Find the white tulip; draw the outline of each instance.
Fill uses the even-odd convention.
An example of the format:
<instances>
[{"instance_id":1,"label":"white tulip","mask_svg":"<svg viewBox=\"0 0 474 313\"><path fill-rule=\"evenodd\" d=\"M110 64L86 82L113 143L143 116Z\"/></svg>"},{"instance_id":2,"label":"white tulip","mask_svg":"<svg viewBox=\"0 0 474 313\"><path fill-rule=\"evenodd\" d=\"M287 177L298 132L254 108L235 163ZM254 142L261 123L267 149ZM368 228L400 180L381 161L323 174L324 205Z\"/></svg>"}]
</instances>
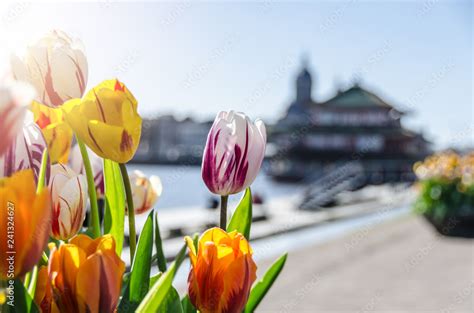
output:
<instances>
[{"instance_id":1,"label":"white tulip","mask_svg":"<svg viewBox=\"0 0 474 313\"><path fill-rule=\"evenodd\" d=\"M87 61L82 43L78 40L71 39L68 35L61 31L56 30L48 33L34 44L28 47L22 55L13 55L11 59L11 66L14 77L18 80L30 83L37 91L36 101L51 107L57 107L62 105L66 101L73 98L81 98L84 93L86 87L88 75L88 68Z\"/></svg>"},{"instance_id":2,"label":"white tulip","mask_svg":"<svg viewBox=\"0 0 474 313\"><path fill-rule=\"evenodd\" d=\"M141 171L135 170L130 175L130 180L131 186L134 205L134 210L136 214L141 214L146 212L152 208L161 195L163 190L162 185L160 178L156 176L146 177Z\"/></svg>"},{"instance_id":3,"label":"white tulip","mask_svg":"<svg viewBox=\"0 0 474 313\"><path fill-rule=\"evenodd\" d=\"M218 194L223 196L237 193L250 186L255 179L260 169L264 157L266 142L266 131L264 123L258 118L254 123L243 113L231 111L229 112L220 112L217 116L210 130L203 156L202 169L202 177L206 185L212 193Z\"/></svg>"},{"instance_id":4,"label":"white tulip","mask_svg":"<svg viewBox=\"0 0 474 313\"><path fill-rule=\"evenodd\" d=\"M76 174L72 169L65 165L61 164L54 164L51 169L51 178L49 186L50 187L52 208L53 213L52 220L52 227L51 231L52 237L62 240L67 240L79 232L85 219L87 203L87 184L84 176Z\"/></svg>"}]
</instances>

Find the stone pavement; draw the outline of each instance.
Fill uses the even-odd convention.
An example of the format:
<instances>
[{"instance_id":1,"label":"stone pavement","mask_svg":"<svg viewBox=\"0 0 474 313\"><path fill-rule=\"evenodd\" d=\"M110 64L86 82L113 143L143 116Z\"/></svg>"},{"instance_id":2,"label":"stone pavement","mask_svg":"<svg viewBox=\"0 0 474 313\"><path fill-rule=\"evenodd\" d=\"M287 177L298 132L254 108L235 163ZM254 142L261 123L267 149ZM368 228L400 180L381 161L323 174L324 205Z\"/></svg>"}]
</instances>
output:
<instances>
[{"instance_id":1,"label":"stone pavement","mask_svg":"<svg viewBox=\"0 0 474 313\"><path fill-rule=\"evenodd\" d=\"M257 312L330 312L334 313L369 312L397 313L401 312L426 313L436 312L451 313L474 313L474 239L450 238L439 236L423 218L415 216L407 216L396 220L373 226L369 226L357 232L321 245L311 246L303 250L290 253L284 271L257 310ZM259 275L268 267L269 263L262 263L259 268Z\"/></svg>"}]
</instances>

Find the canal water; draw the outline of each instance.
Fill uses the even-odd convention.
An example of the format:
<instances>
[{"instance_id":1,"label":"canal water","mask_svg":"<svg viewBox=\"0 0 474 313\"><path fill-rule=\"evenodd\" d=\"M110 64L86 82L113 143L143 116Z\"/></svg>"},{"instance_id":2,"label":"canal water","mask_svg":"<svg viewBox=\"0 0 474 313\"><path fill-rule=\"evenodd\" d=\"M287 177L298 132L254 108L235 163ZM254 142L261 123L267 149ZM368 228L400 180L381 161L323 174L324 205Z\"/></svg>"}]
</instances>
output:
<instances>
[{"instance_id":1,"label":"canal water","mask_svg":"<svg viewBox=\"0 0 474 313\"><path fill-rule=\"evenodd\" d=\"M201 168L198 166L179 166L157 165L151 165L131 164L126 166L130 171L135 170L140 170L148 176L155 175L159 176L163 185L163 194L156 204L155 209L159 210L166 209L184 209L191 206L205 206L212 195L205 185L201 177ZM294 194L303 190L303 186L295 184L281 183L276 182L262 172L261 172L252 185L253 194L257 193L262 197L267 200L274 197L286 196ZM232 197L231 201L239 199L241 195L237 195Z\"/></svg>"}]
</instances>

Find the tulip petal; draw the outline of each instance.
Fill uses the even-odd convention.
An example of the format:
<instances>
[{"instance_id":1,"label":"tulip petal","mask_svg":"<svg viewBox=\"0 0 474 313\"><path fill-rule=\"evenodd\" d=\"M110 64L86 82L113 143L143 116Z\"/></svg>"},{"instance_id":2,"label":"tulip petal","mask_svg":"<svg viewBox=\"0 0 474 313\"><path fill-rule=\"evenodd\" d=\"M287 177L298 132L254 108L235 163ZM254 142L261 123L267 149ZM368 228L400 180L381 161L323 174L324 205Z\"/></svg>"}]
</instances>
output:
<instances>
[{"instance_id":1,"label":"tulip petal","mask_svg":"<svg viewBox=\"0 0 474 313\"><path fill-rule=\"evenodd\" d=\"M80 307L85 306L83 311L96 312L113 312L117 306L120 294L122 276L125 270L125 264L121 261L117 262L118 257L115 253L115 247L113 251L105 252L98 252L89 257L79 270L76 286L77 288L77 297Z\"/></svg>"},{"instance_id":2,"label":"tulip petal","mask_svg":"<svg viewBox=\"0 0 474 313\"><path fill-rule=\"evenodd\" d=\"M141 119L138 121L130 120L130 130L117 126L110 125L96 121L91 121L88 123L89 135L90 148L99 155L105 158L108 158L119 163L126 163L133 157L134 153L138 147L141 133ZM98 151L94 151L94 147L99 150Z\"/></svg>"},{"instance_id":3,"label":"tulip petal","mask_svg":"<svg viewBox=\"0 0 474 313\"><path fill-rule=\"evenodd\" d=\"M15 262L14 273L15 277L20 276L32 269L39 259L44 248L47 242L51 220L51 214L48 189L46 188L37 196L33 173L30 169L13 174L12 178L0 179L0 206L5 209L0 211L0 233L3 237L0 241L0 250L2 254L0 264L0 277L6 277L8 266L8 256L7 251L15 251ZM7 240L7 229L14 232L10 235L15 241ZM15 226L13 230L8 228L13 220Z\"/></svg>"},{"instance_id":4,"label":"tulip petal","mask_svg":"<svg viewBox=\"0 0 474 313\"><path fill-rule=\"evenodd\" d=\"M77 279L75 287L77 291L77 301L80 312L99 312L99 305L101 293L103 288L100 284L101 278L101 271L102 263L100 255L93 255L84 262L78 272Z\"/></svg>"},{"instance_id":5,"label":"tulip petal","mask_svg":"<svg viewBox=\"0 0 474 313\"><path fill-rule=\"evenodd\" d=\"M57 232L58 238L64 240L69 238L78 232L82 226L86 214L87 198L87 186L85 178L81 175L79 175L68 180L61 190L58 196L59 215L54 217L58 227Z\"/></svg>"}]
</instances>

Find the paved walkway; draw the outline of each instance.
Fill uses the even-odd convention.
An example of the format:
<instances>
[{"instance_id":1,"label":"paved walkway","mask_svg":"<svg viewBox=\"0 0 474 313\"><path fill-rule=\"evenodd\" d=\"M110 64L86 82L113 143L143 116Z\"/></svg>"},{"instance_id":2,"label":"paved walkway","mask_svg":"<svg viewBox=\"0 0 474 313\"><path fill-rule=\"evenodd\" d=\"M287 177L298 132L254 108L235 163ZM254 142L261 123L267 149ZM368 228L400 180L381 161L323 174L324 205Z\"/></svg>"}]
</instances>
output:
<instances>
[{"instance_id":1,"label":"paved walkway","mask_svg":"<svg viewBox=\"0 0 474 313\"><path fill-rule=\"evenodd\" d=\"M410 216L383 224L363 229L358 232L328 243L307 248L302 251L290 253L285 269L256 312L381 312L385 313L412 312L474 313L474 239L447 238L437 235L423 218ZM260 265L259 274L269 265L264 263Z\"/></svg>"}]
</instances>

